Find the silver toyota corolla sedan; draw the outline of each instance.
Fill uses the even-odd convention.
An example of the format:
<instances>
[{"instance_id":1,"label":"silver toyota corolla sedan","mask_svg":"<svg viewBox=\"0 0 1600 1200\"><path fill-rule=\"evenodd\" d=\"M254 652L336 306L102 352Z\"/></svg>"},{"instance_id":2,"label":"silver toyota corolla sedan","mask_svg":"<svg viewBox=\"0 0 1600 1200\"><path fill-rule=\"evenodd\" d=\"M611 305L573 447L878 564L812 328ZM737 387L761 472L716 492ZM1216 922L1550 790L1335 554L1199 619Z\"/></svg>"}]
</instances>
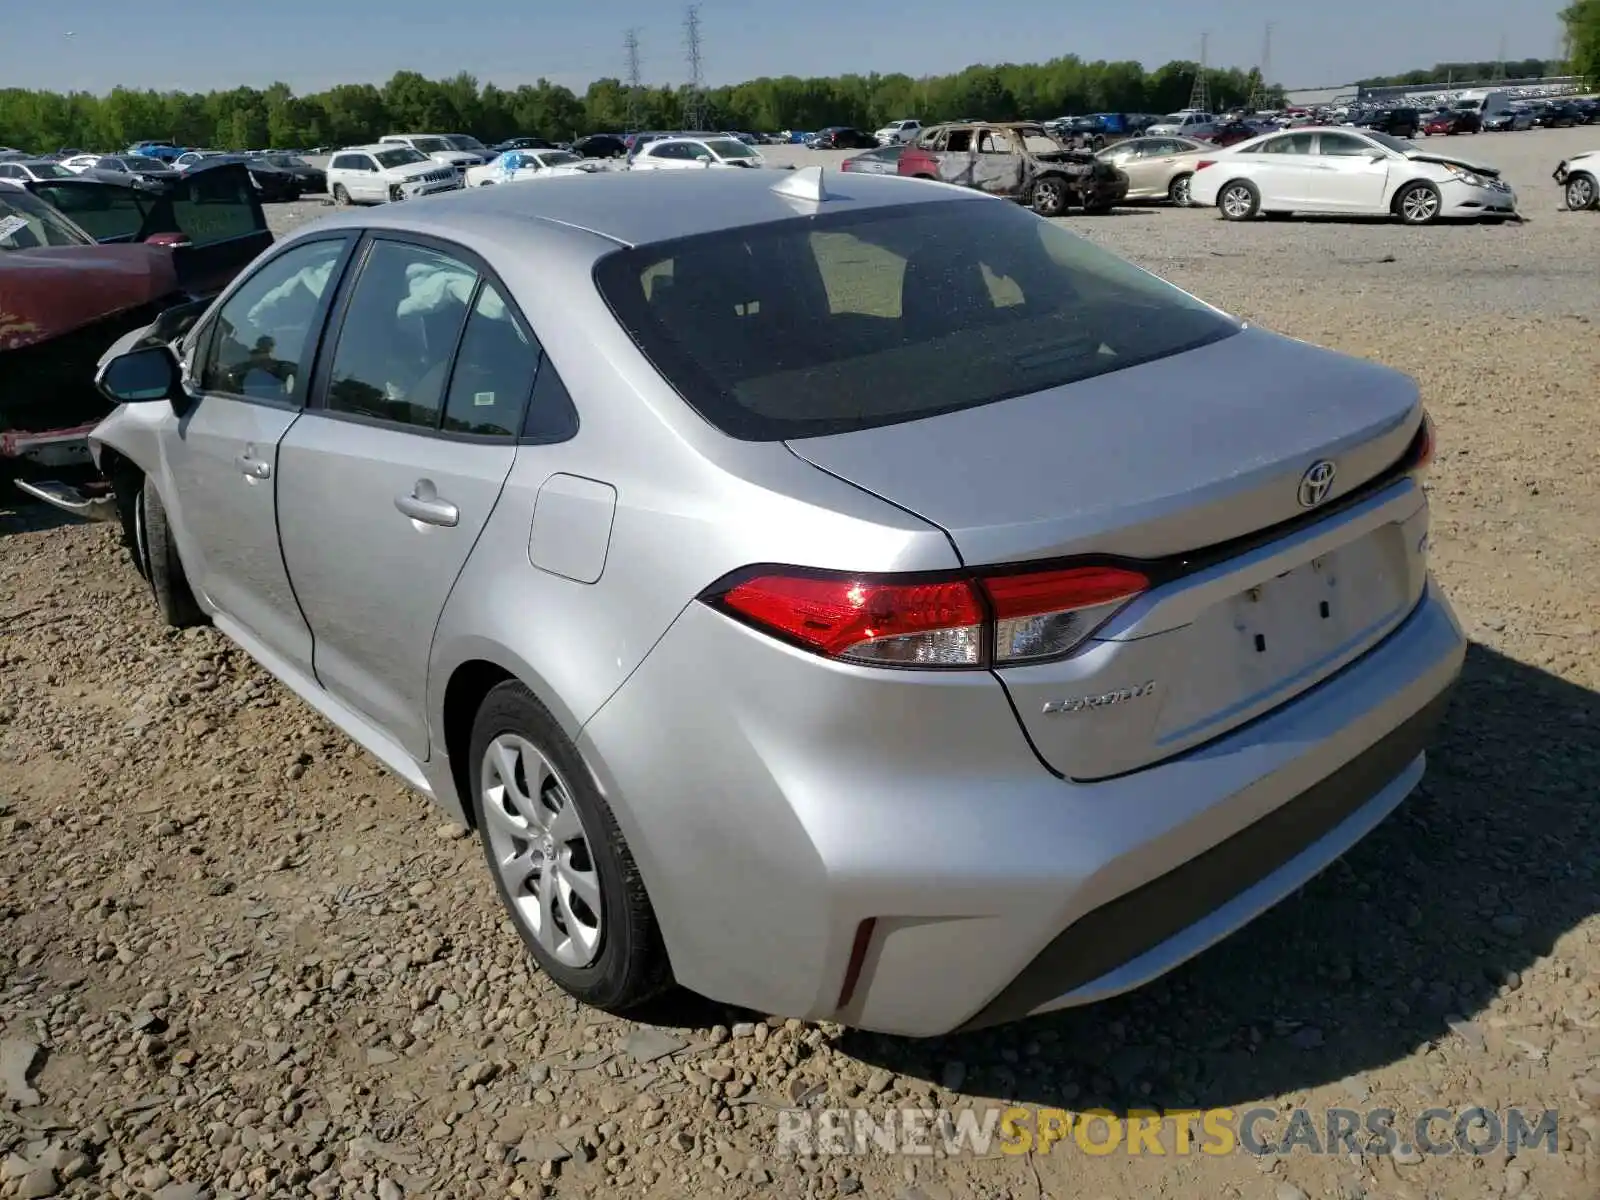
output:
<instances>
[{"instance_id":1,"label":"silver toyota corolla sedan","mask_svg":"<svg viewBox=\"0 0 1600 1200\"><path fill-rule=\"evenodd\" d=\"M280 240L175 341L168 326L121 342L101 365L101 388L122 404L92 436L137 559L168 622L209 621L414 787L478 830L495 885L541 968L580 1000L621 1012L672 983L749 1008L909 1035L935 1035L1100 999L1165 973L1303 885L1381 821L1422 778L1425 747L1464 657L1463 631L1427 571L1429 426L1410 378L1246 325L1008 201L939 184L811 171L603 174L548 188L489 188L335 216Z\"/></svg>"}]
</instances>

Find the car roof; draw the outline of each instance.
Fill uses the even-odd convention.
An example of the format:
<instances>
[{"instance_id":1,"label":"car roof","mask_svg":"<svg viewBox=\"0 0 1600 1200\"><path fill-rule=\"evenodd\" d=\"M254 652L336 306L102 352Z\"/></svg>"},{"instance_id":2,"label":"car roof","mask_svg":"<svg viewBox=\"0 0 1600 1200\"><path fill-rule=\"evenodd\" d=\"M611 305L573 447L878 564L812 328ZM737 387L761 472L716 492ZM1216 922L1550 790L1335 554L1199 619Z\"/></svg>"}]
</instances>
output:
<instances>
[{"instance_id":1,"label":"car roof","mask_svg":"<svg viewBox=\"0 0 1600 1200\"><path fill-rule=\"evenodd\" d=\"M829 199L820 205L774 192L775 186L793 175L772 168L741 170L657 172L600 172L577 177L560 188L471 188L333 216L315 224L316 229L349 226L406 230L472 242L491 230L501 242L538 239L544 222L588 231L624 245L640 245L810 215L817 211L855 211L928 202L1009 203L975 190L889 176L854 175L823 169L822 177Z\"/></svg>"}]
</instances>

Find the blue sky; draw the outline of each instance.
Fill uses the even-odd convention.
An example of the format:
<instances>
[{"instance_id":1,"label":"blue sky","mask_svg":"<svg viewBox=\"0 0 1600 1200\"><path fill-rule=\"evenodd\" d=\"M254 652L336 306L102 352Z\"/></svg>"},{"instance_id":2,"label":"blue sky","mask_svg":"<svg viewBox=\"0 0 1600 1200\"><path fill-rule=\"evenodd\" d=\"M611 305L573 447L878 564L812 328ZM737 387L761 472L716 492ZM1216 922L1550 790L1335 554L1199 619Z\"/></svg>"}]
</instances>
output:
<instances>
[{"instance_id":1,"label":"blue sky","mask_svg":"<svg viewBox=\"0 0 1600 1200\"><path fill-rule=\"evenodd\" d=\"M771 0L706 0L701 6L706 77L713 85L761 75L905 71L914 75L951 71L974 62L1035 61L1068 52L1091 59L1136 59L1151 67L1175 58L1197 58L1202 30L1210 30L1209 59L1214 65L1252 65L1260 56L1265 21L1274 21L1271 77L1291 87L1325 86L1442 61L1493 59L1504 36L1508 58L1551 57L1559 50L1558 0L1429 0L1344 0L1337 4L1259 0L1145 0L1141 3L1014 0L991 9L962 0L923 0L915 5L865 5L849 0L778 4ZM400 68L440 77L466 69L482 80L513 86L542 76L579 88L597 76L623 74L623 38L630 25L639 29L644 75L650 83L678 83L686 77L682 4L639 0L589 0L545 6L522 0L386 0L382 5L299 0L14 0L0 21L0 44L7 48L1 86L107 91L114 85L201 90L282 80L302 93L346 81L382 81Z\"/></svg>"}]
</instances>

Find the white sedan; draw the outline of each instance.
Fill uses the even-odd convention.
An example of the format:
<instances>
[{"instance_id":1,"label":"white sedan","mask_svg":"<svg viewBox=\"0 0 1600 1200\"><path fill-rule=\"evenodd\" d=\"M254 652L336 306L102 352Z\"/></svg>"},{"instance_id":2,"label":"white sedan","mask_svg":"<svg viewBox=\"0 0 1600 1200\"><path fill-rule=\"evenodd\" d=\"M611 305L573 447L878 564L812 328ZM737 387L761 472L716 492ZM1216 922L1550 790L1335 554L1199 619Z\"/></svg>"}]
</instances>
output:
<instances>
[{"instance_id":1,"label":"white sedan","mask_svg":"<svg viewBox=\"0 0 1600 1200\"><path fill-rule=\"evenodd\" d=\"M1191 205L1218 208L1225 219L1238 221L1264 214L1306 213L1395 216L1407 224L1422 225L1443 217L1483 217L1502 220L1516 215L1516 195L1496 169L1467 162L1449 154L1435 154L1407 141L1374 131L1315 127L1268 134L1201 157L1190 184Z\"/></svg>"},{"instance_id":2,"label":"white sedan","mask_svg":"<svg viewBox=\"0 0 1600 1200\"><path fill-rule=\"evenodd\" d=\"M630 167L634 170L672 170L676 169L742 167L765 167L765 160L759 152L738 139L728 136L688 137L675 136L649 141L631 157Z\"/></svg>"},{"instance_id":3,"label":"white sedan","mask_svg":"<svg viewBox=\"0 0 1600 1200\"><path fill-rule=\"evenodd\" d=\"M557 150L508 150L480 165L466 169L465 187L477 187L536 179L590 174L604 169L599 160L585 159L573 153Z\"/></svg>"}]
</instances>

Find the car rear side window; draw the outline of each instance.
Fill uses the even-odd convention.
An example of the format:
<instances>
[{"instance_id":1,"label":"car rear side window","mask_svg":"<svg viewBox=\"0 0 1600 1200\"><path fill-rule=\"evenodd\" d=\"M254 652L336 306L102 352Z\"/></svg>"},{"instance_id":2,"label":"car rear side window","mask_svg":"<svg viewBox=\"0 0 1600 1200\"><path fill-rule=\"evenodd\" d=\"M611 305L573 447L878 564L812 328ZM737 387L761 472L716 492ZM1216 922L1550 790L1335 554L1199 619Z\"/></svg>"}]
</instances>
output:
<instances>
[{"instance_id":1,"label":"car rear side window","mask_svg":"<svg viewBox=\"0 0 1600 1200\"><path fill-rule=\"evenodd\" d=\"M456 259L422 246L379 240L374 241L347 305L334 354L326 399L328 410L432 430L439 427L450 367L478 281L478 272Z\"/></svg>"},{"instance_id":2,"label":"car rear side window","mask_svg":"<svg viewBox=\"0 0 1600 1200\"><path fill-rule=\"evenodd\" d=\"M881 426L992 403L1182 352L1238 331L1237 322L1083 239L1004 201L961 199L803 217L615 251L596 264L595 282L620 322L646 356L690 406L719 429L743 440L780 440Z\"/></svg>"},{"instance_id":3,"label":"car rear side window","mask_svg":"<svg viewBox=\"0 0 1600 1200\"><path fill-rule=\"evenodd\" d=\"M442 427L447 432L509 437L516 436L539 363L540 349L492 285L485 283L480 291L462 338L448 393Z\"/></svg>"}]
</instances>

